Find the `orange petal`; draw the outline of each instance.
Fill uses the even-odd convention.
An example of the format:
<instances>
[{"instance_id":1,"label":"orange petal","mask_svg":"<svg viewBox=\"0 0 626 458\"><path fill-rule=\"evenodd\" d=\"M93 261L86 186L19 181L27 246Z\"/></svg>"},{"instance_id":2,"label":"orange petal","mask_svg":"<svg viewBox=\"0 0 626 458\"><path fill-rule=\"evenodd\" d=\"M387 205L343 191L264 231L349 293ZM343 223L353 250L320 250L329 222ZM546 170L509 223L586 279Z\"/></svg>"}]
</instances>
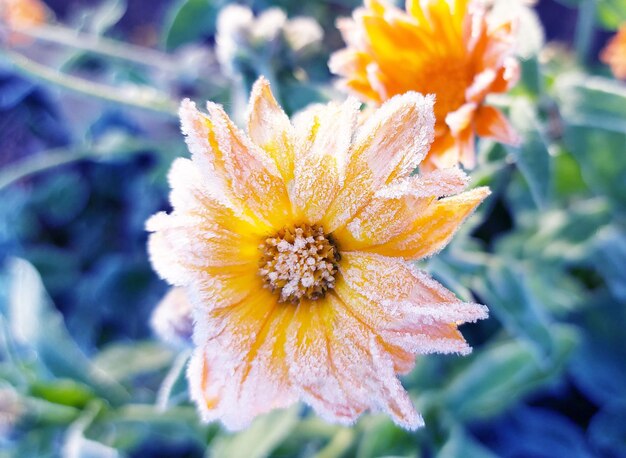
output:
<instances>
[{"instance_id":1,"label":"orange petal","mask_svg":"<svg viewBox=\"0 0 626 458\"><path fill-rule=\"evenodd\" d=\"M285 182L289 181L293 178L294 156L294 132L289 119L277 102L272 94L269 82L261 76L254 84L251 92L248 115L248 132L253 142L266 151L269 156L273 159Z\"/></svg>"},{"instance_id":2,"label":"orange petal","mask_svg":"<svg viewBox=\"0 0 626 458\"><path fill-rule=\"evenodd\" d=\"M448 125L453 136L458 136L463 131L469 128L473 120L478 105L474 103L466 103L455 111L448 114L445 120L447 125Z\"/></svg>"},{"instance_id":3,"label":"orange petal","mask_svg":"<svg viewBox=\"0 0 626 458\"><path fill-rule=\"evenodd\" d=\"M476 133L480 136L493 138L500 142L513 145L518 144L521 140L518 134L508 121L501 111L493 107L487 106L481 106L478 110L475 123Z\"/></svg>"},{"instance_id":4,"label":"orange petal","mask_svg":"<svg viewBox=\"0 0 626 458\"><path fill-rule=\"evenodd\" d=\"M302 126L298 132L298 153L296 159L293 183L290 187L291 200L298 219L303 218L309 225L319 222L344 182L347 157L357 120L360 104L356 99L350 98L342 104L331 104L307 110L299 115L299 122Z\"/></svg>"},{"instance_id":5,"label":"orange petal","mask_svg":"<svg viewBox=\"0 0 626 458\"><path fill-rule=\"evenodd\" d=\"M285 184L275 164L264 151L250 141L233 123L220 105L209 102L207 108L210 119L214 126L215 140L222 154L223 166L228 177L231 190L236 197L247 204L255 216L271 225L272 228L281 228L290 218L290 205Z\"/></svg>"},{"instance_id":6,"label":"orange petal","mask_svg":"<svg viewBox=\"0 0 626 458\"><path fill-rule=\"evenodd\" d=\"M353 77L360 72L365 78L367 65L372 61L371 57L366 53L348 48L334 52L330 57L328 65L330 71L335 74L349 76Z\"/></svg>"},{"instance_id":7,"label":"orange petal","mask_svg":"<svg viewBox=\"0 0 626 458\"><path fill-rule=\"evenodd\" d=\"M498 75L495 70L489 68L476 75L471 85L466 90L466 98L467 100L476 104L480 104L491 90L491 88Z\"/></svg>"},{"instance_id":8,"label":"orange petal","mask_svg":"<svg viewBox=\"0 0 626 458\"><path fill-rule=\"evenodd\" d=\"M397 178L401 178L410 174L424 157L433 138L434 118L432 107L433 99L416 93L408 93L390 99L370 116L363 126L359 128L348 159L344 185L330 207L324 218L324 226L327 232L332 232L343 225L366 204L381 187Z\"/></svg>"},{"instance_id":9,"label":"orange petal","mask_svg":"<svg viewBox=\"0 0 626 458\"><path fill-rule=\"evenodd\" d=\"M475 142L474 125L463 130L455 139L455 144L459 151L459 155L460 161L466 168L470 169L474 167L476 162L475 155Z\"/></svg>"},{"instance_id":10,"label":"orange petal","mask_svg":"<svg viewBox=\"0 0 626 458\"><path fill-rule=\"evenodd\" d=\"M444 198L435 202L425 211L417 215L410 230L406 233L391 240L384 244L368 248L366 251L378 253L388 256L401 257L408 259L420 259L432 255L445 247L454 233L466 218L471 214L481 201L489 195L489 189L483 187L474 189L455 196Z\"/></svg>"},{"instance_id":11,"label":"orange petal","mask_svg":"<svg viewBox=\"0 0 626 458\"><path fill-rule=\"evenodd\" d=\"M420 172L426 172L438 169L443 169L453 167L459 163L459 151L455 144L455 141L450 132L447 128L443 134L437 135L424 161L420 165Z\"/></svg>"},{"instance_id":12,"label":"orange petal","mask_svg":"<svg viewBox=\"0 0 626 458\"><path fill-rule=\"evenodd\" d=\"M495 80L490 88L491 92L500 93L508 91L518 82L521 75L521 70L519 62L515 59L511 57L505 58L501 68L499 70Z\"/></svg>"}]
</instances>

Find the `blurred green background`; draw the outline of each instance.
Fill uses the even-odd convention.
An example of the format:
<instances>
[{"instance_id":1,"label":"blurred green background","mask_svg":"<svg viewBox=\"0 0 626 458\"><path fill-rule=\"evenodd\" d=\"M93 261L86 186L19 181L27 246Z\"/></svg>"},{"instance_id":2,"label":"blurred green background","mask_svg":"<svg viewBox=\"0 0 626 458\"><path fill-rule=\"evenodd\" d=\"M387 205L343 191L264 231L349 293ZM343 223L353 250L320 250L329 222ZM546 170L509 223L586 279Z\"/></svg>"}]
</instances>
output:
<instances>
[{"instance_id":1,"label":"blurred green background","mask_svg":"<svg viewBox=\"0 0 626 458\"><path fill-rule=\"evenodd\" d=\"M366 415L352 428L327 425L302 405L259 418L249 430L231 435L215 424L202 425L187 397L184 370L189 350L160 342L150 329L150 314L168 288L153 272L147 260L144 221L154 212L168 209L166 173L173 158L187 155L175 112L181 97L222 102L235 120L241 120L250 85L260 73L268 77L289 114L311 103L340 98L326 65L329 53L343 46L334 24L337 17L349 15L359 1L248 1L256 20L217 20L226 0L103 0L49 0L50 22L35 37L12 44L4 27L0 68L0 457L268 457L626 457L626 89L598 59L598 52L626 17L625 0L544 0L533 6L521 6L520 49L523 79L511 93L493 100L507 112L525 141L518 149L481 140L473 184L490 186L493 193L444 252L422 266L462 298L488 304L491 318L461 329L475 349L469 358L433 355L419 358L416 370L402 381L426 419L426 427L412 434L397 428L384 416ZM500 0L506 8L524 1Z\"/></svg>"}]
</instances>

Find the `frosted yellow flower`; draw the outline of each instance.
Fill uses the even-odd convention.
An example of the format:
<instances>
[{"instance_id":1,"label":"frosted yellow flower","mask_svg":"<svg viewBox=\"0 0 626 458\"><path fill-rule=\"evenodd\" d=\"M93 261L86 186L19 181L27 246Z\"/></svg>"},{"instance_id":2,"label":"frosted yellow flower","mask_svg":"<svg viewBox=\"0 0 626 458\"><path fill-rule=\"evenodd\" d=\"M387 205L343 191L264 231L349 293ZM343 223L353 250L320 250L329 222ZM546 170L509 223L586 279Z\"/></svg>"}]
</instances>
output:
<instances>
[{"instance_id":1,"label":"frosted yellow flower","mask_svg":"<svg viewBox=\"0 0 626 458\"><path fill-rule=\"evenodd\" d=\"M622 79L626 80L626 22L620 28L614 37L609 42L602 52L600 57L603 62L610 66L611 69L616 78Z\"/></svg>"},{"instance_id":2,"label":"frosted yellow flower","mask_svg":"<svg viewBox=\"0 0 626 458\"><path fill-rule=\"evenodd\" d=\"M499 109L484 104L487 94L507 91L519 79L519 66L513 56L514 38L511 21L495 22L483 4L469 0L407 0L405 11L376 0L365 0L365 6L354 11L353 17L340 20L338 25L348 47L333 54L329 63L331 71L343 77L340 84L367 102L378 104L395 95L410 91L435 94L436 137L432 147L422 166L422 170L452 166L460 162L471 169L475 162L474 144L476 135L493 138L505 143L516 143L519 139Z\"/></svg>"},{"instance_id":3,"label":"frosted yellow flower","mask_svg":"<svg viewBox=\"0 0 626 458\"><path fill-rule=\"evenodd\" d=\"M351 424L365 410L387 412L399 425L414 429L423 423L396 376L413 368L415 355L434 352L467 354L470 349L457 329L457 325L486 317L486 307L462 301L407 261L428 257L444 247L460 224L489 193L487 187L462 192L468 179L458 167L417 176L411 174L429 150L434 128L433 98L410 92L387 101L356 129L359 103L354 99L308 109L291 122L276 102L265 79L259 79L253 89L249 106L247 134L235 127L221 106L208 102L208 115L198 111L192 102L184 100L179 114L192 159L176 159L169 174L173 212L156 214L148 221L150 258L157 272L171 284L185 288L192 305L195 351L188 372L191 394L205 421L220 419L230 430L245 427L256 415L303 400L328 420Z\"/></svg>"}]
</instances>

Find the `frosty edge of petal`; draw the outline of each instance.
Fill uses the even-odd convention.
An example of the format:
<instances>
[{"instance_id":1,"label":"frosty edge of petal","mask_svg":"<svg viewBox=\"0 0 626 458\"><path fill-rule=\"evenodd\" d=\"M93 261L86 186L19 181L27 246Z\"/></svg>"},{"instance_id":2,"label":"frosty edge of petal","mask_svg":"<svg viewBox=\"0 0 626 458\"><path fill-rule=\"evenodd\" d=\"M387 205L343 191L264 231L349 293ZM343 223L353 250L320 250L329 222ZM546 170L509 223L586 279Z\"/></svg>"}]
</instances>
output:
<instances>
[{"instance_id":1,"label":"frosty edge of petal","mask_svg":"<svg viewBox=\"0 0 626 458\"><path fill-rule=\"evenodd\" d=\"M394 180L403 178L411 174L425 156L434 137L434 114L433 110L434 96L409 92L392 98L375 111L357 131L347 161L345 182L324 218L326 228L330 232L342 227L365 205L377 191Z\"/></svg>"}]
</instances>

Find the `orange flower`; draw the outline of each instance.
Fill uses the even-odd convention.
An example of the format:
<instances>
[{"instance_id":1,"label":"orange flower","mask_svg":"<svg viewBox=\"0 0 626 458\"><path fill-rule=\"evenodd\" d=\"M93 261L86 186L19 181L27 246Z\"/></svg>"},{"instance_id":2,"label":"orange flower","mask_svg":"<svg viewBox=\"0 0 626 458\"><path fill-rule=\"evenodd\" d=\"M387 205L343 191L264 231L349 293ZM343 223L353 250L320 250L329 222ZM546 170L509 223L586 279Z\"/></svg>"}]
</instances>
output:
<instances>
[{"instance_id":1,"label":"orange flower","mask_svg":"<svg viewBox=\"0 0 626 458\"><path fill-rule=\"evenodd\" d=\"M406 12L377 0L365 0L365 7L355 10L353 18L339 20L338 26L348 46L333 55L329 63L330 70L344 78L339 83L368 103L379 104L395 95L410 91L435 94L436 139L421 169L448 167L460 162L470 169L475 164L474 141L475 134L508 143L518 143L518 137L502 113L496 108L483 105L487 94L506 92L519 78L519 66L513 55L514 40L511 22L494 23L484 6L470 0L407 0Z\"/></svg>"},{"instance_id":2,"label":"orange flower","mask_svg":"<svg viewBox=\"0 0 626 458\"><path fill-rule=\"evenodd\" d=\"M188 372L191 395L205 421L220 419L230 429L244 428L256 415L303 400L326 419L350 424L365 410L385 411L400 425L413 429L423 424L396 375L412 369L415 355L434 352L467 354L470 350L456 326L487 317L485 306L463 302L408 261L430 256L445 246L461 223L489 193L486 187L464 192L468 177L458 168L440 170L419 176L411 174L429 150L434 128L433 99L411 92L389 99L357 129L358 102L352 98L341 104L318 105L300 114L292 123L275 101L266 80L261 78L254 86L249 106L247 134L235 127L220 105L207 103L208 116L187 99L179 111L192 159L176 159L169 174L173 212L154 215L147 223L151 261L157 272L171 284L184 288L192 305L195 350Z\"/></svg>"},{"instance_id":3,"label":"orange flower","mask_svg":"<svg viewBox=\"0 0 626 458\"><path fill-rule=\"evenodd\" d=\"M17 28L38 25L44 23L48 15L48 11L45 5L40 0L0 0L0 17L2 21L11 26Z\"/></svg>"},{"instance_id":4,"label":"orange flower","mask_svg":"<svg viewBox=\"0 0 626 458\"><path fill-rule=\"evenodd\" d=\"M610 41L601 54L601 61L609 65L616 78L622 79L626 79L626 22L620 28L615 36Z\"/></svg>"}]
</instances>

